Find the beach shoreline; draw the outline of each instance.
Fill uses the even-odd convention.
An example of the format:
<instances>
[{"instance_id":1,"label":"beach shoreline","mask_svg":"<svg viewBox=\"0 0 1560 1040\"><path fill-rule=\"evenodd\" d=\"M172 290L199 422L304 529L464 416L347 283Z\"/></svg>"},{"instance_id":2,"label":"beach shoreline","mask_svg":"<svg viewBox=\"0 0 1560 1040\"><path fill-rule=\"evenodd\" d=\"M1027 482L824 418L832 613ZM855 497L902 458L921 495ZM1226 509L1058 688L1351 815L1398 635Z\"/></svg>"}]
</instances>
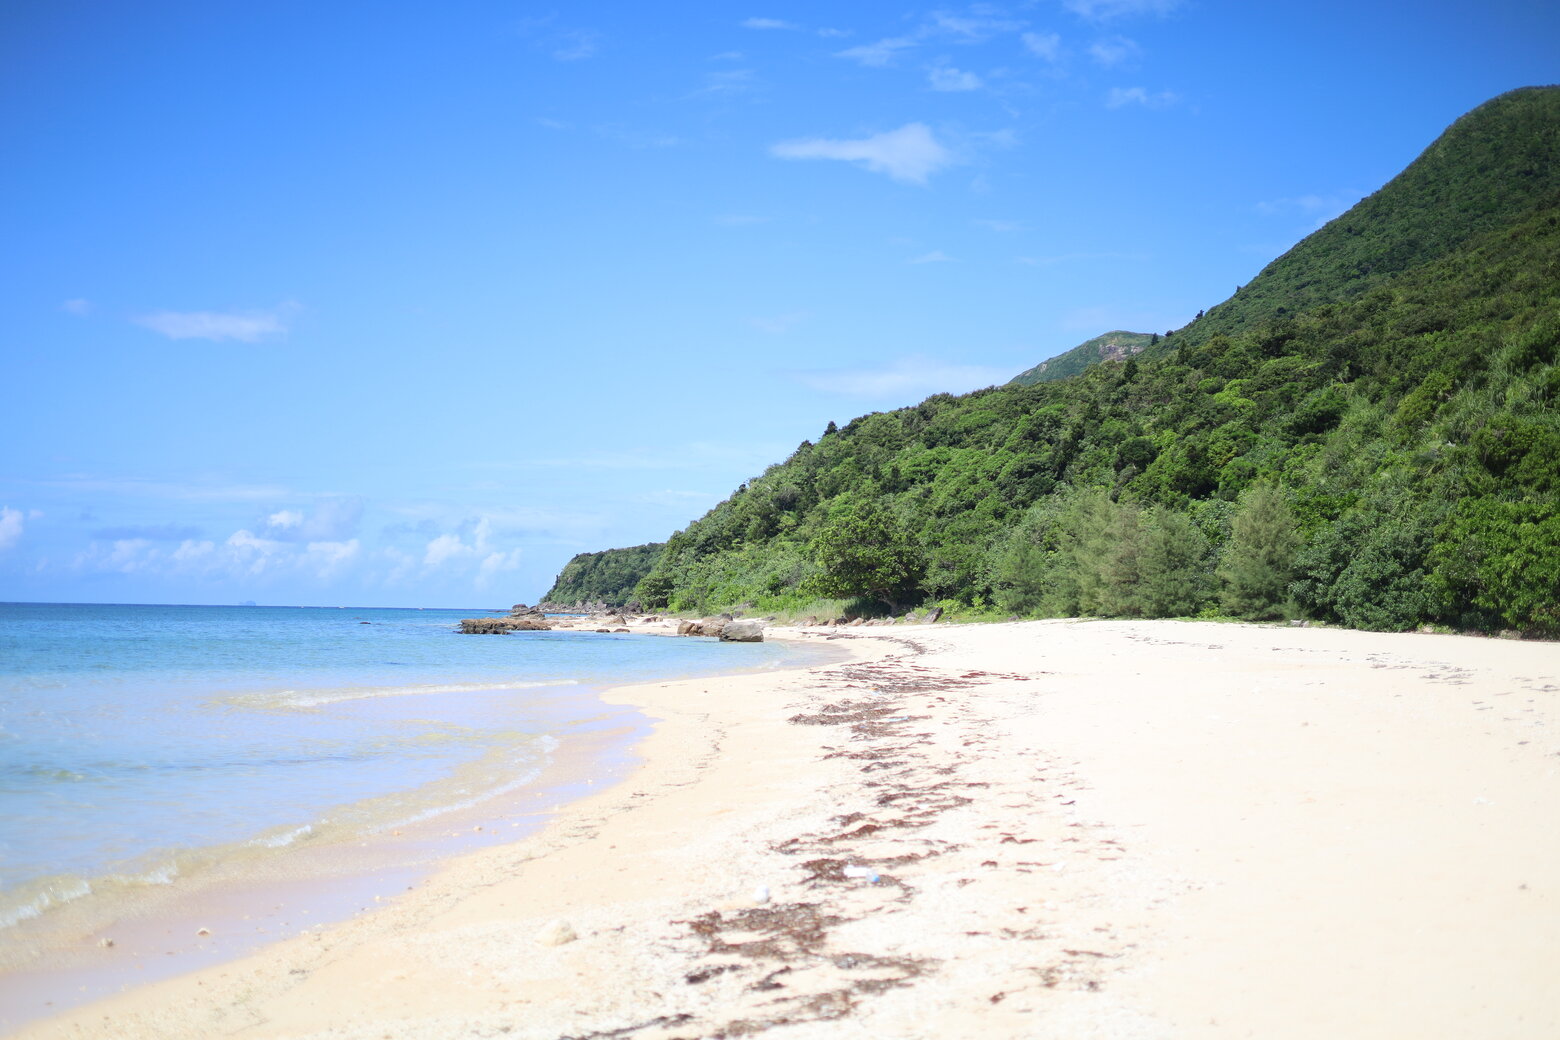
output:
<instances>
[{"instance_id":1,"label":"beach shoreline","mask_svg":"<svg viewBox=\"0 0 1560 1040\"><path fill-rule=\"evenodd\" d=\"M529 718L527 733L540 724L548 728L516 745L515 772L495 788L485 763L470 796L452 803L447 797L467 785L443 781L440 799L429 802L415 792L396 793L376 812L373 802L332 807L325 817L228 843L168 849L147 858L166 879L129 870L81 879L84 897L71 899L8 927L0 939L0 1034L8 1034L36 1020L133 988L235 960L286 937L320 929L368 912L423 882L461 854L514 841L541 828L566 805L617 782L638 766L637 747L649 731L650 720L627 704L609 704L600 697L607 684L569 679L549 686L571 691L566 720ZM766 668L744 662L750 656L735 647L722 673ZM538 753L531 741L544 739L549 751ZM511 696L539 685L522 681ZM489 684L481 692L489 697L502 693Z\"/></svg>"},{"instance_id":2,"label":"beach shoreline","mask_svg":"<svg viewBox=\"0 0 1560 1040\"><path fill-rule=\"evenodd\" d=\"M1554 1036L1560 1029L1560 999L1549 984L1560 964L1560 838L1548 824L1560 799L1560 649L1552 644L1187 622L1027 622L976 626L900 626L835 633L850 660L798 670L641 684L605 694L658 720L639 748L644 763L614 787L573 803L533 836L462 856L387 908L264 948L239 960L146 986L26 1027L17 1036L628 1036L647 1039L774 1032L788 1036ZM817 642L822 630L776 634Z\"/></svg>"}]
</instances>

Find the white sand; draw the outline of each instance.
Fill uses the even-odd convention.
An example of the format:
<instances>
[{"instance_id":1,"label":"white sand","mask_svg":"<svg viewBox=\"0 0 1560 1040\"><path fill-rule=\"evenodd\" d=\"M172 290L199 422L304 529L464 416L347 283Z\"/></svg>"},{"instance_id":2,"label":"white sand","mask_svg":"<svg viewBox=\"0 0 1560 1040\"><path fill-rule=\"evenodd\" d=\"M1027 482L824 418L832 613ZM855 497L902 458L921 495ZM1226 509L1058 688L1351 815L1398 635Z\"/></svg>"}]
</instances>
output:
<instances>
[{"instance_id":1,"label":"white sand","mask_svg":"<svg viewBox=\"0 0 1560 1040\"><path fill-rule=\"evenodd\" d=\"M539 836L467 856L389 908L218 967L138 989L23 1030L23 1037L696 1037L760 1032L785 1037L966 1037L1557 1038L1560 1023L1560 646L1492 640L1172 622L1035 623L852 630L853 663L805 671L638 686L613 693L663 720L644 748L648 763L628 781L569 809Z\"/></svg>"}]
</instances>

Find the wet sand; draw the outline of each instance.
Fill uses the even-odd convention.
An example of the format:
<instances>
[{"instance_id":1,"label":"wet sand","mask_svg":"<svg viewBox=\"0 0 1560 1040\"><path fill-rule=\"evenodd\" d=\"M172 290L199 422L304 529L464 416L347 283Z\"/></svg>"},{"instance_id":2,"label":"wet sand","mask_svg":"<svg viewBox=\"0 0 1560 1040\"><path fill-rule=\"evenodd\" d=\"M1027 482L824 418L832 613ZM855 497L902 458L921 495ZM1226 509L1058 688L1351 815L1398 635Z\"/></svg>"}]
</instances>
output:
<instances>
[{"instance_id":1,"label":"wet sand","mask_svg":"<svg viewBox=\"0 0 1560 1040\"><path fill-rule=\"evenodd\" d=\"M648 684L609 694L661 720L641 748L645 764L613 788L570 805L534 836L464 855L384 909L266 947L244 958L127 992L22 1030L23 1037L675 1037L769 1034L790 1037L1554 1037L1560 1029L1560 738L1560 646L1491 640L1180 622L1033 622L843 630L851 661L797 671Z\"/></svg>"}]
</instances>

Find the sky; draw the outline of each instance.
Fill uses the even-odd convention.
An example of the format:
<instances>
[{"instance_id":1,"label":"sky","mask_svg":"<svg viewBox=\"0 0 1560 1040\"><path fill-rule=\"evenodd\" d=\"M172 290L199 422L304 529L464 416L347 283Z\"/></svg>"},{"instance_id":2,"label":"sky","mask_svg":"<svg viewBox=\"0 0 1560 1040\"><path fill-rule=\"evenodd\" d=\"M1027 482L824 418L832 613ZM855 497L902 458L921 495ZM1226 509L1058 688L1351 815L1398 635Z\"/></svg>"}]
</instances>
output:
<instances>
[{"instance_id":1,"label":"sky","mask_svg":"<svg viewBox=\"0 0 1560 1040\"><path fill-rule=\"evenodd\" d=\"M1001 4L486 2L13 2L0 12L0 601L476 606L536 602L572 554L665 539L832 422L994 384L1107 330L1167 331L1222 300L1290 246L1398 173L1459 115L1509 88L1560 82L1560 6L1549 1L1256 3L1227 0L1039 0Z\"/></svg>"}]
</instances>

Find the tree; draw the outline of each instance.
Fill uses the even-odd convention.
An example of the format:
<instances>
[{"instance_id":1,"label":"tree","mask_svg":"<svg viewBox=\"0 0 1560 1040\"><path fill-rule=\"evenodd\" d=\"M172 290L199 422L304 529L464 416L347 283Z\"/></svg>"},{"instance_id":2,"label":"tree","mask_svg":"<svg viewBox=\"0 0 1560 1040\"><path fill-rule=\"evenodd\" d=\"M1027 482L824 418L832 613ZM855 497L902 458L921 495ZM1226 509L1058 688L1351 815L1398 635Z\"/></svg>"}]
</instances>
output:
<instances>
[{"instance_id":1,"label":"tree","mask_svg":"<svg viewBox=\"0 0 1560 1040\"><path fill-rule=\"evenodd\" d=\"M810 589L817 594L839 596L868 595L884 603L892 613L898 613L907 600L915 595L925 568L925 560L919 546L906 533L897 518L876 503L848 503L828 519L811 542L810 552L822 572L809 580Z\"/></svg>"},{"instance_id":2,"label":"tree","mask_svg":"<svg viewBox=\"0 0 1560 1040\"><path fill-rule=\"evenodd\" d=\"M1220 595L1222 607L1232 615L1252 620L1272 619L1282 616L1288 597L1288 586L1294 575L1295 557L1301 545L1293 516L1283 491L1271 484L1260 483L1251 487L1242 497L1231 527L1231 534L1218 568L1218 575L1224 585Z\"/></svg>"}]
</instances>

